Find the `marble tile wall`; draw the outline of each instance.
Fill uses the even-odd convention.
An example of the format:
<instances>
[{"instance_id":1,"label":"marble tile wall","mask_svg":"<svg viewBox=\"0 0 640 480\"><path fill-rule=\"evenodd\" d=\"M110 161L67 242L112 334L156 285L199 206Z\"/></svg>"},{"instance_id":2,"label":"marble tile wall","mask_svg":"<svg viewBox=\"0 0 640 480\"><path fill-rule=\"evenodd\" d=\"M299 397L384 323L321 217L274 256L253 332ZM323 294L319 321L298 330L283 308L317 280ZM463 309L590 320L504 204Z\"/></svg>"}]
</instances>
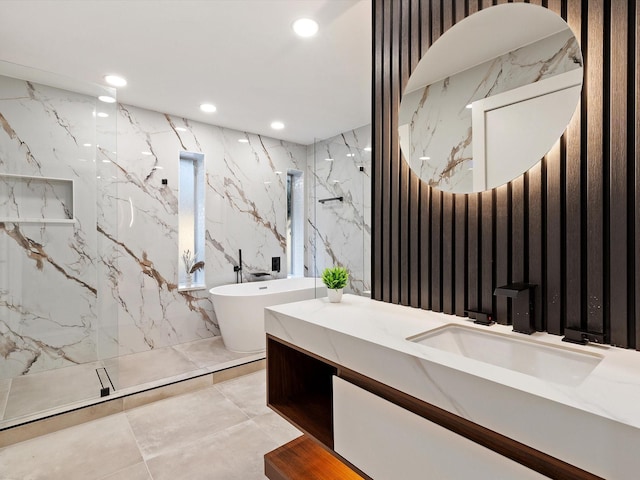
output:
<instances>
[{"instance_id":1,"label":"marble tile wall","mask_svg":"<svg viewBox=\"0 0 640 480\"><path fill-rule=\"evenodd\" d=\"M370 290L371 187L371 126L367 125L325 140L319 141L309 147L308 156L309 169L315 183L309 196L307 265L311 268L312 273L319 276L324 268L339 265L346 267L350 273L350 281L346 291L359 294ZM332 201L321 204L319 200L333 197L343 197L343 201Z\"/></svg>"},{"instance_id":2,"label":"marble tile wall","mask_svg":"<svg viewBox=\"0 0 640 480\"><path fill-rule=\"evenodd\" d=\"M404 96L402 100L400 121L401 140L403 155L408 159L413 170L430 185L454 192L464 192L473 191L472 160L472 143L471 110L464 107L471 102L582 67L582 59L579 46L571 30L568 29L464 71ZM429 160L420 160L420 157L429 157Z\"/></svg>"},{"instance_id":3,"label":"marble tile wall","mask_svg":"<svg viewBox=\"0 0 640 480\"><path fill-rule=\"evenodd\" d=\"M242 248L244 281L254 280L250 273L271 271L271 257L280 257L283 267L279 273L273 272L272 278L286 277L286 169L306 170L306 150L304 146L233 130L208 125L121 104L118 119L118 157L114 162L117 168L119 222L117 230L103 235L117 245L119 270L110 286L112 296L118 300L118 325L120 353L131 353L217 335L219 331L208 291L210 287L235 282L236 278L233 268L238 262L238 250ZM204 153L206 174L205 239L205 277L207 290L178 291L178 189L179 155L181 151Z\"/></svg>"},{"instance_id":4,"label":"marble tile wall","mask_svg":"<svg viewBox=\"0 0 640 480\"><path fill-rule=\"evenodd\" d=\"M361 292L369 289L370 195L370 153L363 149L369 145L370 127L364 127L309 146L204 124L132 106L118 104L104 105L93 97L0 76L0 173L73 179L76 223L0 223L0 379L169 346L220 334L208 291L210 287L235 282L239 248L243 256L243 281L255 280L251 272L271 272L271 257L281 257L282 269L270 278L287 276L286 237L286 174L288 169L303 171L306 194L305 275L316 274L329 265L342 264L351 271L350 291ZM180 151L200 152L205 155L206 187L205 290L178 291L178 183ZM321 205L316 200L329 196L344 196L344 202ZM95 116L96 111L108 112L109 118Z\"/></svg>"},{"instance_id":5,"label":"marble tile wall","mask_svg":"<svg viewBox=\"0 0 640 480\"><path fill-rule=\"evenodd\" d=\"M111 220L113 215L101 208L99 214L96 200L105 193L101 179L107 171L98 143L105 149L115 150L115 106L99 106L95 98L0 75L0 173L73 180L75 223L0 222L0 378L9 378L28 373L97 360L98 311L103 307L98 288L103 258L100 254L96 225L102 225L98 219ZM68 195L58 196L54 190L46 190L30 200L43 206L30 210L29 217L39 209L45 217L52 212L69 210ZM20 207L19 195L25 195L27 191L6 190L0 201ZM104 345L103 353L117 354L117 350ZM108 117L96 116L96 108L100 108ZM23 216L18 207L10 216Z\"/></svg>"}]
</instances>

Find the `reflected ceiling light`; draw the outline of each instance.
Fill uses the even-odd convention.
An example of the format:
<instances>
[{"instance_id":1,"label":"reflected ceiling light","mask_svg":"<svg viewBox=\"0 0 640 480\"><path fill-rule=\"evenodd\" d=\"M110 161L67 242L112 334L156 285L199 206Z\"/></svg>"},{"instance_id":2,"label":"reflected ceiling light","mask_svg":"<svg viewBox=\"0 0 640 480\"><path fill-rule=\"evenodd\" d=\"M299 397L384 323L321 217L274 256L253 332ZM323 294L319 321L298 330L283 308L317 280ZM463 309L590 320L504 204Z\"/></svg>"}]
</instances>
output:
<instances>
[{"instance_id":1,"label":"reflected ceiling light","mask_svg":"<svg viewBox=\"0 0 640 480\"><path fill-rule=\"evenodd\" d=\"M102 162L105 163L111 163L111 161L107 159L103 159Z\"/></svg>"},{"instance_id":2,"label":"reflected ceiling light","mask_svg":"<svg viewBox=\"0 0 640 480\"><path fill-rule=\"evenodd\" d=\"M107 113L103 112L98 112L97 115L98 117L103 118L107 118L109 115Z\"/></svg>"},{"instance_id":3,"label":"reflected ceiling light","mask_svg":"<svg viewBox=\"0 0 640 480\"><path fill-rule=\"evenodd\" d=\"M175 130L178 131L183 132L187 131L187 129L183 127L175 127Z\"/></svg>"},{"instance_id":4,"label":"reflected ceiling light","mask_svg":"<svg viewBox=\"0 0 640 480\"><path fill-rule=\"evenodd\" d=\"M276 176L277 175L281 175L282 173L282 171L275 171Z\"/></svg>"},{"instance_id":5,"label":"reflected ceiling light","mask_svg":"<svg viewBox=\"0 0 640 480\"><path fill-rule=\"evenodd\" d=\"M264 184L267 185L271 184L271 181L264 181Z\"/></svg>"},{"instance_id":6,"label":"reflected ceiling light","mask_svg":"<svg viewBox=\"0 0 640 480\"><path fill-rule=\"evenodd\" d=\"M423 156L418 158L423 161L430 160L430 157L426 156Z\"/></svg>"},{"instance_id":7,"label":"reflected ceiling light","mask_svg":"<svg viewBox=\"0 0 640 480\"><path fill-rule=\"evenodd\" d=\"M333 180L332 182L335 184L340 183L340 180Z\"/></svg>"},{"instance_id":8,"label":"reflected ceiling light","mask_svg":"<svg viewBox=\"0 0 640 480\"><path fill-rule=\"evenodd\" d=\"M153 154L149 151L142 151L141 154L143 155L150 156Z\"/></svg>"},{"instance_id":9,"label":"reflected ceiling light","mask_svg":"<svg viewBox=\"0 0 640 480\"><path fill-rule=\"evenodd\" d=\"M204 112L208 113L212 113L216 111L217 109L213 104L205 103L204 103L200 105L200 109Z\"/></svg>"},{"instance_id":10,"label":"reflected ceiling light","mask_svg":"<svg viewBox=\"0 0 640 480\"><path fill-rule=\"evenodd\" d=\"M86 147L90 147L93 145L90 143L84 143L83 146Z\"/></svg>"},{"instance_id":11,"label":"reflected ceiling light","mask_svg":"<svg viewBox=\"0 0 640 480\"><path fill-rule=\"evenodd\" d=\"M317 22L311 19L307 18L300 18L294 22L292 27L294 31L298 36L306 38L314 36L318 31L319 27Z\"/></svg>"},{"instance_id":12,"label":"reflected ceiling light","mask_svg":"<svg viewBox=\"0 0 640 480\"><path fill-rule=\"evenodd\" d=\"M325 161L330 161L330 162L335 160L332 158L325 158Z\"/></svg>"},{"instance_id":13,"label":"reflected ceiling light","mask_svg":"<svg viewBox=\"0 0 640 480\"><path fill-rule=\"evenodd\" d=\"M161 170L164 168L161 166L156 166L152 167L152 170Z\"/></svg>"},{"instance_id":14,"label":"reflected ceiling light","mask_svg":"<svg viewBox=\"0 0 640 480\"><path fill-rule=\"evenodd\" d=\"M242 143L249 143L249 140L245 138L241 138L237 140L239 141L237 142Z\"/></svg>"},{"instance_id":15,"label":"reflected ceiling light","mask_svg":"<svg viewBox=\"0 0 640 480\"><path fill-rule=\"evenodd\" d=\"M285 129L283 128L285 127L284 123L283 123L279 121L275 121L271 123L271 128L277 130Z\"/></svg>"},{"instance_id":16,"label":"reflected ceiling light","mask_svg":"<svg viewBox=\"0 0 640 480\"><path fill-rule=\"evenodd\" d=\"M467 104L466 107L468 109L472 109L473 105L472 107L472 104Z\"/></svg>"},{"instance_id":17,"label":"reflected ceiling light","mask_svg":"<svg viewBox=\"0 0 640 480\"><path fill-rule=\"evenodd\" d=\"M365 146L364 151L369 152L373 151L372 150L372 148L370 147L366 147Z\"/></svg>"},{"instance_id":18,"label":"reflected ceiling light","mask_svg":"<svg viewBox=\"0 0 640 480\"><path fill-rule=\"evenodd\" d=\"M111 75L106 75L104 76L104 80L110 85L111 85L115 87L122 87L127 85L127 80L122 77L117 75L109 74Z\"/></svg>"},{"instance_id":19,"label":"reflected ceiling light","mask_svg":"<svg viewBox=\"0 0 640 480\"><path fill-rule=\"evenodd\" d=\"M116 99L110 96L104 95L100 96L99 95L98 100L99 100L106 103L115 103L116 101Z\"/></svg>"},{"instance_id":20,"label":"reflected ceiling light","mask_svg":"<svg viewBox=\"0 0 640 480\"><path fill-rule=\"evenodd\" d=\"M350 153L345 156L349 157L353 157L356 155L352 153Z\"/></svg>"}]
</instances>

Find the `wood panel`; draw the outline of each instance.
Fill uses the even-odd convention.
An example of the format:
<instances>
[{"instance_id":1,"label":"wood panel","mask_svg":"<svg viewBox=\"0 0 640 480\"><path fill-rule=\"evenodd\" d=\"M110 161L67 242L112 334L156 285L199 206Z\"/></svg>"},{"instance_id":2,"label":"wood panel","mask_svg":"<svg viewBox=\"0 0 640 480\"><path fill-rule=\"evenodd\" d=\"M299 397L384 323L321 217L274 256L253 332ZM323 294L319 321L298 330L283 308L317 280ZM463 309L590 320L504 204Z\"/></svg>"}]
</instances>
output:
<instances>
[{"instance_id":1,"label":"wood panel","mask_svg":"<svg viewBox=\"0 0 640 480\"><path fill-rule=\"evenodd\" d=\"M529 0L564 17L582 46L585 67L584 86L579 104L566 130L541 163L506 187L478 194L446 196L405 171L397 140L397 112L401 89L421 57L446 30L471 14L507 0L402 0L398 2L374 0L374 82L373 95L375 162L373 173L373 296L377 299L464 315L465 309L495 312L500 322L508 313L507 301L492 296L497 283L525 280L538 285L536 303L536 329L560 335L566 327L605 333L616 346L640 348L640 234L639 83L637 60L640 50L638 36L638 0L627 2L568 0Z\"/></svg>"}]
</instances>

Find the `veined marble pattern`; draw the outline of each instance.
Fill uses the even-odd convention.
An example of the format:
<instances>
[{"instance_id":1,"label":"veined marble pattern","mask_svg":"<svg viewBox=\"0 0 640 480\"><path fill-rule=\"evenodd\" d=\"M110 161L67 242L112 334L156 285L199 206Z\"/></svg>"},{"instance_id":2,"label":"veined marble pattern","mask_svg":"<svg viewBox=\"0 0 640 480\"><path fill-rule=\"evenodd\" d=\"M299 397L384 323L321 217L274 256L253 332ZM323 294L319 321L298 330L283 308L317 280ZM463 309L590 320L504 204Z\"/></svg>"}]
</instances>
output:
<instances>
[{"instance_id":1,"label":"veined marble pattern","mask_svg":"<svg viewBox=\"0 0 640 480\"><path fill-rule=\"evenodd\" d=\"M310 196L308 219L308 265L315 269L311 275L320 276L324 268L339 265L346 267L351 275L347 291L360 294L370 289L371 193L371 151L364 149L370 146L371 129L368 125L316 143L314 148L309 148L309 170L314 176L315 187ZM343 201L332 201L321 204L318 200L343 196Z\"/></svg>"},{"instance_id":2,"label":"veined marble pattern","mask_svg":"<svg viewBox=\"0 0 640 480\"><path fill-rule=\"evenodd\" d=\"M447 191L458 192L473 191L472 160L472 114L466 105L478 100L582 67L582 60L580 48L571 30L567 29L556 34L449 77L403 97L401 109L401 141L403 153L416 173L431 185Z\"/></svg>"},{"instance_id":3,"label":"veined marble pattern","mask_svg":"<svg viewBox=\"0 0 640 480\"><path fill-rule=\"evenodd\" d=\"M235 282L234 266L238 261L238 250L242 248L244 281L252 281L251 272L271 272L271 256L281 256L282 270L272 277L286 277L286 169L305 170L306 147L273 139L208 125L121 104L119 111L117 169L119 222L117 231L99 232L119 247L119 270L114 276L111 288L118 305L120 353L129 353L180 343L219 334L214 312L207 290L178 292L179 255L178 242L178 192L180 151L203 153L206 173L205 275L207 288ZM162 179L167 179L167 185L162 185Z\"/></svg>"},{"instance_id":4,"label":"veined marble pattern","mask_svg":"<svg viewBox=\"0 0 640 480\"><path fill-rule=\"evenodd\" d=\"M115 144L114 119L95 117L97 99L92 97L6 77L0 77L0 173L74 180L75 223L0 223L0 379L95 360L98 329L98 265L101 260L96 233L96 201L100 196L96 145L99 139L104 145ZM44 202L59 203L60 198L48 191Z\"/></svg>"}]
</instances>

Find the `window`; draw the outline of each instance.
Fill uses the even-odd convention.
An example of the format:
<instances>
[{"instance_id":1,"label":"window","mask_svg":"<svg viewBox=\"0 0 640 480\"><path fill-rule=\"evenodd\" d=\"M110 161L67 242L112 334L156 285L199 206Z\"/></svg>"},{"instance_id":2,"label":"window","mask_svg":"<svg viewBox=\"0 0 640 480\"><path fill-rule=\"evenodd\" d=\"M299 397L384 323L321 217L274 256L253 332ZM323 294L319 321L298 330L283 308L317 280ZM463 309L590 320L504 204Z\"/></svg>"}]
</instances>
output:
<instances>
[{"instance_id":1,"label":"window","mask_svg":"<svg viewBox=\"0 0 640 480\"><path fill-rule=\"evenodd\" d=\"M304 276L304 195L303 172L296 170L288 170L287 175L287 254L288 276Z\"/></svg>"},{"instance_id":2,"label":"window","mask_svg":"<svg viewBox=\"0 0 640 480\"><path fill-rule=\"evenodd\" d=\"M205 286L204 266L205 256L205 183L204 154L181 151L180 156L179 189L179 254L178 283L181 290L188 289L201 288Z\"/></svg>"}]
</instances>

